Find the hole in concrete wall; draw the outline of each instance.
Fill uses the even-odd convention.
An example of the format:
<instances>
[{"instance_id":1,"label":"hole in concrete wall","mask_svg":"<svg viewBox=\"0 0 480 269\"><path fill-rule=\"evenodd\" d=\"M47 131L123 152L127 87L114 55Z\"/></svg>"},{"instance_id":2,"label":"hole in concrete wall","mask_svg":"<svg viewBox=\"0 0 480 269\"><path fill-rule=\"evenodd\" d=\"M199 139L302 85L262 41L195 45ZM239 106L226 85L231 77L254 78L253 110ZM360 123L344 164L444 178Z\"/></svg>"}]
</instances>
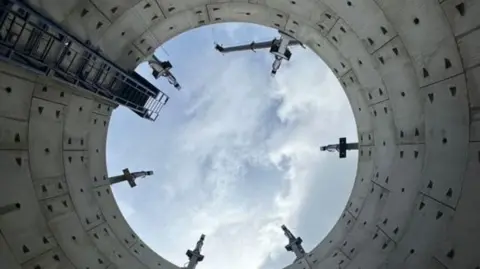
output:
<instances>
[{"instance_id":1,"label":"hole in concrete wall","mask_svg":"<svg viewBox=\"0 0 480 269\"><path fill-rule=\"evenodd\" d=\"M81 145L84 145L84 139L81 139L80 142Z\"/></svg>"},{"instance_id":2,"label":"hole in concrete wall","mask_svg":"<svg viewBox=\"0 0 480 269\"><path fill-rule=\"evenodd\" d=\"M98 30L99 29L103 26L103 22L98 22L96 25L96 29Z\"/></svg>"},{"instance_id":3,"label":"hole in concrete wall","mask_svg":"<svg viewBox=\"0 0 480 269\"><path fill-rule=\"evenodd\" d=\"M420 133L419 132L418 128L415 128L415 136L418 137Z\"/></svg>"},{"instance_id":4,"label":"hole in concrete wall","mask_svg":"<svg viewBox=\"0 0 480 269\"><path fill-rule=\"evenodd\" d=\"M363 65L363 62L360 60L358 60L358 64L361 65Z\"/></svg>"},{"instance_id":5,"label":"hole in concrete wall","mask_svg":"<svg viewBox=\"0 0 480 269\"><path fill-rule=\"evenodd\" d=\"M69 163L73 162L72 161L72 157L70 155L68 158Z\"/></svg>"},{"instance_id":6,"label":"hole in concrete wall","mask_svg":"<svg viewBox=\"0 0 480 269\"><path fill-rule=\"evenodd\" d=\"M357 207L355 210L355 213L358 213L359 209Z\"/></svg>"},{"instance_id":7,"label":"hole in concrete wall","mask_svg":"<svg viewBox=\"0 0 480 269\"><path fill-rule=\"evenodd\" d=\"M44 107L40 106L39 105L38 110L39 114L42 114L44 109Z\"/></svg>"},{"instance_id":8,"label":"hole in concrete wall","mask_svg":"<svg viewBox=\"0 0 480 269\"><path fill-rule=\"evenodd\" d=\"M371 156L371 150L369 150L369 156Z\"/></svg>"},{"instance_id":9,"label":"hole in concrete wall","mask_svg":"<svg viewBox=\"0 0 480 269\"><path fill-rule=\"evenodd\" d=\"M113 219L116 219L117 218L116 215L113 215Z\"/></svg>"},{"instance_id":10,"label":"hole in concrete wall","mask_svg":"<svg viewBox=\"0 0 480 269\"><path fill-rule=\"evenodd\" d=\"M50 153L50 152L49 148L45 148L44 151L46 154Z\"/></svg>"},{"instance_id":11,"label":"hole in concrete wall","mask_svg":"<svg viewBox=\"0 0 480 269\"><path fill-rule=\"evenodd\" d=\"M378 58L381 63L384 64L384 60L383 57L380 57Z\"/></svg>"},{"instance_id":12,"label":"hole in concrete wall","mask_svg":"<svg viewBox=\"0 0 480 269\"><path fill-rule=\"evenodd\" d=\"M118 11L118 7L112 7L114 8L110 8L112 9L110 10L112 14L116 13Z\"/></svg>"},{"instance_id":13,"label":"hole in concrete wall","mask_svg":"<svg viewBox=\"0 0 480 269\"><path fill-rule=\"evenodd\" d=\"M405 192L405 188L402 188L401 191L402 193Z\"/></svg>"},{"instance_id":14,"label":"hole in concrete wall","mask_svg":"<svg viewBox=\"0 0 480 269\"><path fill-rule=\"evenodd\" d=\"M389 182L389 177L386 177L385 182L386 183L388 184Z\"/></svg>"},{"instance_id":15,"label":"hole in concrete wall","mask_svg":"<svg viewBox=\"0 0 480 269\"><path fill-rule=\"evenodd\" d=\"M451 249L447 254L446 256L451 259L453 259L455 255L455 253L454 249Z\"/></svg>"},{"instance_id":16,"label":"hole in concrete wall","mask_svg":"<svg viewBox=\"0 0 480 269\"><path fill-rule=\"evenodd\" d=\"M45 185L42 185L41 189L42 187L42 192L46 193L47 191L47 189Z\"/></svg>"},{"instance_id":17,"label":"hole in concrete wall","mask_svg":"<svg viewBox=\"0 0 480 269\"><path fill-rule=\"evenodd\" d=\"M375 233L372 239L374 240L378 237L378 233Z\"/></svg>"},{"instance_id":18,"label":"hole in concrete wall","mask_svg":"<svg viewBox=\"0 0 480 269\"><path fill-rule=\"evenodd\" d=\"M334 36L332 38L333 41L338 42L337 38Z\"/></svg>"},{"instance_id":19,"label":"hole in concrete wall","mask_svg":"<svg viewBox=\"0 0 480 269\"><path fill-rule=\"evenodd\" d=\"M150 5L152 4L149 3L145 4L143 8L146 9L150 8L152 6Z\"/></svg>"},{"instance_id":20,"label":"hole in concrete wall","mask_svg":"<svg viewBox=\"0 0 480 269\"><path fill-rule=\"evenodd\" d=\"M429 93L428 96L429 99L432 104L434 100L434 94L433 93Z\"/></svg>"},{"instance_id":21,"label":"hole in concrete wall","mask_svg":"<svg viewBox=\"0 0 480 269\"><path fill-rule=\"evenodd\" d=\"M396 227L393 231L394 234L398 234L399 228L400 227Z\"/></svg>"},{"instance_id":22,"label":"hole in concrete wall","mask_svg":"<svg viewBox=\"0 0 480 269\"><path fill-rule=\"evenodd\" d=\"M168 7L168 12L171 12L175 10L175 7L170 7L169 9Z\"/></svg>"},{"instance_id":23,"label":"hole in concrete wall","mask_svg":"<svg viewBox=\"0 0 480 269\"><path fill-rule=\"evenodd\" d=\"M336 257L338 254L336 251L332 256L332 257Z\"/></svg>"},{"instance_id":24,"label":"hole in concrete wall","mask_svg":"<svg viewBox=\"0 0 480 269\"><path fill-rule=\"evenodd\" d=\"M69 138L67 143L70 145L72 144L72 140L73 139Z\"/></svg>"},{"instance_id":25,"label":"hole in concrete wall","mask_svg":"<svg viewBox=\"0 0 480 269\"><path fill-rule=\"evenodd\" d=\"M101 259L99 259L97 260L99 264L103 264L103 260Z\"/></svg>"},{"instance_id":26,"label":"hole in concrete wall","mask_svg":"<svg viewBox=\"0 0 480 269\"><path fill-rule=\"evenodd\" d=\"M347 245L347 241L346 240L343 244L343 246L346 246Z\"/></svg>"},{"instance_id":27,"label":"hole in concrete wall","mask_svg":"<svg viewBox=\"0 0 480 269\"><path fill-rule=\"evenodd\" d=\"M15 143L19 143L20 141L20 134L18 133L16 133L14 139Z\"/></svg>"},{"instance_id":28,"label":"hole in concrete wall","mask_svg":"<svg viewBox=\"0 0 480 269\"><path fill-rule=\"evenodd\" d=\"M60 92L60 97L64 98L62 97L64 97L64 92Z\"/></svg>"},{"instance_id":29,"label":"hole in concrete wall","mask_svg":"<svg viewBox=\"0 0 480 269\"><path fill-rule=\"evenodd\" d=\"M97 119L94 119L94 124L98 123L97 122Z\"/></svg>"},{"instance_id":30,"label":"hole in concrete wall","mask_svg":"<svg viewBox=\"0 0 480 269\"><path fill-rule=\"evenodd\" d=\"M463 16L465 15L465 5L463 2L455 6L460 15Z\"/></svg>"},{"instance_id":31,"label":"hole in concrete wall","mask_svg":"<svg viewBox=\"0 0 480 269\"><path fill-rule=\"evenodd\" d=\"M399 54L399 52L397 48L393 48L392 50L397 57Z\"/></svg>"},{"instance_id":32,"label":"hole in concrete wall","mask_svg":"<svg viewBox=\"0 0 480 269\"><path fill-rule=\"evenodd\" d=\"M370 38L367 39L370 45L374 45L374 41Z\"/></svg>"},{"instance_id":33,"label":"hole in concrete wall","mask_svg":"<svg viewBox=\"0 0 480 269\"><path fill-rule=\"evenodd\" d=\"M56 261L60 261L60 259L58 255L54 255L52 258Z\"/></svg>"},{"instance_id":34,"label":"hole in concrete wall","mask_svg":"<svg viewBox=\"0 0 480 269\"><path fill-rule=\"evenodd\" d=\"M419 210L422 210L424 207L425 205L422 201L419 205Z\"/></svg>"},{"instance_id":35,"label":"hole in concrete wall","mask_svg":"<svg viewBox=\"0 0 480 269\"><path fill-rule=\"evenodd\" d=\"M423 77L425 78L429 77L429 73L427 69L423 68Z\"/></svg>"},{"instance_id":36,"label":"hole in concrete wall","mask_svg":"<svg viewBox=\"0 0 480 269\"><path fill-rule=\"evenodd\" d=\"M378 91L379 91L379 95L382 96L383 94L383 92L381 88L379 88Z\"/></svg>"},{"instance_id":37,"label":"hole in concrete wall","mask_svg":"<svg viewBox=\"0 0 480 269\"><path fill-rule=\"evenodd\" d=\"M415 25L418 25L420 22L421 21L417 18L413 18L415 19L413 21Z\"/></svg>"},{"instance_id":38,"label":"hole in concrete wall","mask_svg":"<svg viewBox=\"0 0 480 269\"><path fill-rule=\"evenodd\" d=\"M11 93L12 92L12 88L10 87L6 87L5 90L7 93Z\"/></svg>"},{"instance_id":39,"label":"hole in concrete wall","mask_svg":"<svg viewBox=\"0 0 480 269\"><path fill-rule=\"evenodd\" d=\"M138 254L138 252L135 248L134 253Z\"/></svg>"},{"instance_id":40,"label":"hole in concrete wall","mask_svg":"<svg viewBox=\"0 0 480 269\"><path fill-rule=\"evenodd\" d=\"M382 221L383 225L386 225L388 222L388 218L385 218L383 222Z\"/></svg>"},{"instance_id":41,"label":"hole in concrete wall","mask_svg":"<svg viewBox=\"0 0 480 269\"><path fill-rule=\"evenodd\" d=\"M85 222L86 224L90 224L90 220L87 218L85 218Z\"/></svg>"},{"instance_id":42,"label":"hole in concrete wall","mask_svg":"<svg viewBox=\"0 0 480 269\"><path fill-rule=\"evenodd\" d=\"M158 15L154 15L151 19L151 21L153 21L159 18Z\"/></svg>"},{"instance_id":43,"label":"hole in concrete wall","mask_svg":"<svg viewBox=\"0 0 480 269\"><path fill-rule=\"evenodd\" d=\"M58 109L56 112L56 118L59 118L60 116L60 112Z\"/></svg>"},{"instance_id":44,"label":"hole in concrete wall","mask_svg":"<svg viewBox=\"0 0 480 269\"><path fill-rule=\"evenodd\" d=\"M98 192L97 190L97 194L100 198L101 194L99 191Z\"/></svg>"},{"instance_id":45,"label":"hole in concrete wall","mask_svg":"<svg viewBox=\"0 0 480 269\"><path fill-rule=\"evenodd\" d=\"M341 28L340 26L340 30L344 33L346 33L346 31L344 27L342 26Z\"/></svg>"},{"instance_id":46,"label":"hole in concrete wall","mask_svg":"<svg viewBox=\"0 0 480 269\"><path fill-rule=\"evenodd\" d=\"M368 94L369 100L372 100L373 98L371 94L369 92Z\"/></svg>"},{"instance_id":47,"label":"hole in concrete wall","mask_svg":"<svg viewBox=\"0 0 480 269\"><path fill-rule=\"evenodd\" d=\"M45 85L42 89L42 92L47 92L47 90L48 90L46 86Z\"/></svg>"},{"instance_id":48,"label":"hole in concrete wall","mask_svg":"<svg viewBox=\"0 0 480 269\"><path fill-rule=\"evenodd\" d=\"M86 13L87 15L89 11L87 9L83 9L80 15L80 17L82 17L86 16Z\"/></svg>"},{"instance_id":49,"label":"hole in concrete wall","mask_svg":"<svg viewBox=\"0 0 480 269\"><path fill-rule=\"evenodd\" d=\"M325 16L329 19L333 18L332 17L329 13L325 13Z\"/></svg>"},{"instance_id":50,"label":"hole in concrete wall","mask_svg":"<svg viewBox=\"0 0 480 269\"><path fill-rule=\"evenodd\" d=\"M450 188L449 188L446 194L447 197L450 198L451 198L453 194L453 190Z\"/></svg>"},{"instance_id":51,"label":"hole in concrete wall","mask_svg":"<svg viewBox=\"0 0 480 269\"><path fill-rule=\"evenodd\" d=\"M43 268L39 265L35 265L34 269L41 269Z\"/></svg>"},{"instance_id":52,"label":"hole in concrete wall","mask_svg":"<svg viewBox=\"0 0 480 269\"><path fill-rule=\"evenodd\" d=\"M451 61L447 58L444 59L445 65L445 69L448 69L452 67Z\"/></svg>"},{"instance_id":53,"label":"hole in concrete wall","mask_svg":"<svg viewBox=\"0 0 480 269\"><path fill-rule=\"evenodd\" d=\"M443 138L442 141L443 144L446 144L448 142L447 138Z\"/></svg>"},{"instance_id":54,"label":"hole in concrete wall","mask_svg":"<svg viewBox=\"0 0 480 269\"><path fill-rule=\"evenodd\" d=\"M431 181L430 180L427 186L427 188L432 189L433 187L433 182Z\"/></svg>"},{"instance_id":55,"label":"hole in concrete wall","mask_svg":"<svg viewBox=\"0 0 480 269\"><path fill-rule=\"evenodd\" d=\"M348 220L347 223L347 225L350 225L351 224L351 220Z\"/></svg>"},{"instance_id":56,"label":"hole in concrete wall","mask_svg":"<svg viewBox=\"0 0 480 269\"><path fill-rule=\"evenodd\" d=\"M379 199L382 199L383 197L383 193L381 193L379 197Z\"/></svg>"},{"instance_id":57,"label":"hole in concrete wall","mask_svg":"<svg viewBox=\"0 0 480 269\"><path fill-rule=\"evenodd\" d=\"M340 265L344 263L344 260L341 260L338 264Z\"/></svg>"},{"instance_id":58,"label":"hole in concrete wall","mask_svg":"<svg viewBox=\"0 0 480 269\"><path fill-rule=\"evenodd\" d=\"M347 5L349 6L353 6L352 5L351 1L347 1Z\"/></svg>"},{"instance_id":59,"label":"hole in concrete wall","mask_svg":"<svg viewBox=\"0 0 480 269\"><path fill-rule=\"evenodd\" d=\"M454 86L453 86L449 88L451 95L454 96L456 95L457 88Z\"/></svg>"},{"instance_id":60,"label":"hole in concrete wall","mask_svg":"<svg viewBox=\"0 0 480 269\"><path fill-rule=\"evenodd\" d=\"M387 107L384 107L384 113L387 114L388 114L388 110Z\"/></svg>"},{"instance_id":61,"label":"hole in concrete wall","mask_svg":"<svg viewBox=\"0 0 480 269\"><path fill-rule=\"evenodd\" d=\"M294 21L292 21L293 24L298 26L298 22Z\"/></svg>"},{"instance_id":62,"label":"hole in concrete wall","mask_svg":"<svg viewBox=\"0 0 480 269\"><path fill-rule=\"evenodd\" d=\"M83 111L83 107L79 107L79 112L82 112Z\"/></svg>"},{"instance_id":63,"label":"hole in concrete wall","mask_svg":"<svg viewBox=\"0 0 480 269\"><path fill-rule=\"evenodd\" d=\"M96 239L99 239L99 236L95 233L93 234Z\"/></svg>"},{"instance_id":64,"label":"hole in concrete wall","mask_svg":"<svg viewBox=\"0 0 480 269\"><path fill-rule=\"evenodd\" d=\"M440 219L443 215L443 212L439 211L438 211L436 215L436 220Z\"/></svg>"},{"instance_id":65,"label":"hole in concrete wall","mask_svg":"<svg viewBox=\"0 0 480 269\"><path fill-rule=\"evenodd\" d=\"M58 183L57 186L58 189L63 190L63 185L60 183Z\"/></svg>"},{"instance_id":66,"label":"hole in concrete wall","mask_svg":"<svg viewBox=\"0 0 480 269\"><path fill-rule=\"evenodd\" d=\"M384 35L388 33L387 29L385 27L381 26L381 28L380 26L381 30Z\"/></svg>"},{"instance_id":67,"label":"hole in concrete wall","mask_svg":"<svg viewBox=\"0 0 480 269\"><path fill-rule=\"evenodd\" d=\"M51 212L53 212L53 206L51 205L47 205L47 209Z\"/></svg>"},{"instance_id":68,"label":"hole in concrete wall","mask_svg":"<svg viewBox=\"0 0 480 269\"><path fill-rule=\"evenodd\" d=\"M128 51L127 55L129 56L134 52L131 50L129 51Z\"/></svg>"},{"instance_id":69,"label":"hole in concrete wall","mask_svg":"<svg viewBox=\"0 0 480 269\"><path fill-rule=\"evenodd\" d=\"M17 165L21 166L22 164L22 159L20 158L15 158Z\"/></svg>"},{"instance_id":70,"label":"hole in concrete wall","mask_svg":"<svg viewBox=\"0 0 480 269\"><path fill-rule=\"evenodd\" d=\"M400 137L403 138L404 136L404 132L402 131L400 131Z\"/></svg>"},{"instance_id":71,"label":"hole in concrete wall","mask_svg":"<svg viewBox=\"0 0 480 269\"><path fill-rule=\"evenodd\" d=\"M83 194L84 191L81 187L80 192L82 192Z\"/></svg>"},{"instance_id":72,"label":"hole in concrete wall","mask_svg":"<svg viewBox=\"0 0 480 269\"><path fill-rule=\"evenodd\" d=\"M410 249L410 254L416 253L415 252L415 250L414 249Z\"/></svg>"},{"instance_id":73,"label":"hole in concrete wall","mask_svg":"<svg viewBox=\"0 0 480 269\"><path fill-rule=\"evenodd\" d=\"M42 240L43 244L49 244L49 242L47 238L45 237L43 237Z\"/></svg>"},{"instance_id":74,"label":"hole in concrete wall","mask_svg":"<svg viewBox=\"0 0 480 269\"><path fill-rule=\"evenodd\" d=\"M64 207L68 208L68 205L66 200L63 200L62 203Z\"/></svg>"},{"instance_id":75,"label":"hole in concrete wall","mask_svg":"<svg viewBox=\"0 0 480 269\"><path fill-rule=\"evenodd\" d=\"M367 223L367 221L364 221L363 223L364 227Z\"/></svg>"},{"instance_id":76,"label":"hole in concrete wall","mask_svg":"<svg viewBox=\"0 0 480 269\"><path fill-rule=\"evenodd\" d=\"M386 249L388 247L388 243L384 243L382 246L382 249Z\"/></svg>"},{"instance_id":77,"label":"hole in concrete wall","mask_svg":"<svg viewBox=\"0 0 480 269\"><path fill-rule=\"evenodd\" d=\"M22 248L23 253L29 253L30 252L29 248L25 245L23 245Z\"/></svg>"}]
</instances>

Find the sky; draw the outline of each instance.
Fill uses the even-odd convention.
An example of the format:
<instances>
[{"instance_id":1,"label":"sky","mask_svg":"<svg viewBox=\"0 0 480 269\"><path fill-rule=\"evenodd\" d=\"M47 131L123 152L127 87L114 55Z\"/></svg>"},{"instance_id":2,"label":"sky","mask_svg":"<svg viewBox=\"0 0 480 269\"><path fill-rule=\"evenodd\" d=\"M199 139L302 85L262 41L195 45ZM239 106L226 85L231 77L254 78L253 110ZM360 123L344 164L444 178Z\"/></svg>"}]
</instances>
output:
<instances>
[{"instance_id":1,"label":"sky","mask_svg":"<svg viewBox=\"0 0 480 269\"><path fill-rule=\"evenodd\" d=\"M206 259L196 268L215 269L281 269L292 263L296 256L283 248L288 242L279 226L286 224L296 236L302 237L306 251L313 249L328 233L340 216L352 189L357 165L357 152L349 152L347 159L339 159L337 153L319 152L319 146L338 142L338 137L347 137L348 141L357 141L354 118L346 96L338 81L323 61L310 50L299 47L292 48L293 58L283 65L274 79L270 75L273 58L267 51L249 52L221 55L213 49L215 42L227 45L269 40L279 36L273 29L250 24L230 23L202 27L177 36L156 50L155 54L161 59L171 61L174 67L172 71L183 87L179 92L163 80L154 81L145 62L137 68L138 72L171 97L155 123L142 119L127 109L120 107L114 111L109 129L107 151L108 170L110 176L121 174L122 169L139 170L153 170L156 175L138 180L136 189L124 184L113 185L113 192L123 214L133 229L152 249L177 265L182 266L188 261L184 251L193 248L202 233L206 235L203 251Z\"/></svg>"}]
</instances>

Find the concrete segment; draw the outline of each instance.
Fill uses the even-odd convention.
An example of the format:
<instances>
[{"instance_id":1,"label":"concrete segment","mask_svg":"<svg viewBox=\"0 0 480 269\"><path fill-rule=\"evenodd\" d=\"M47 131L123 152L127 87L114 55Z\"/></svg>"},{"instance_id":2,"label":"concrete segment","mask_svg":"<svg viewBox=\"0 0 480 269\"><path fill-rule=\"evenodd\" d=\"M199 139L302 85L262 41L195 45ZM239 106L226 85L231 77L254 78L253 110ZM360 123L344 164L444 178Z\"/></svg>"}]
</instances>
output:
<instances>
[{"instance_id":1,"label":"concrete segment","mask_svg":"<svg viewBox=\"0 0 480 269\"><path fill-rule=\"evenodd\" d=\"M286 268L450 268L478 268L480 261L476 244L480 238L478 212L480 132L479 64L480 54L478 48L480 33L479 0L362 0L348 1L326 0L237 0L139 0L133 1L87 0L28 0L30 4L84 41L88 41L125 69L133 69L159 46L174 36L203 25L230 21L251 22L283 30L299 39L323 59L338 78L350 101L357 125L360 145L357 175L350 198L339 220L324 240L304 257ZM168 268L178 268L150 250L130 228L117 206L108 184L105 158L108 123L114 106L79 90L4 63L0 67L0 166L3 171L0 192L0 206L19 203L21 208L0 217L0 268Z\"/></svg>"}]
</instances>

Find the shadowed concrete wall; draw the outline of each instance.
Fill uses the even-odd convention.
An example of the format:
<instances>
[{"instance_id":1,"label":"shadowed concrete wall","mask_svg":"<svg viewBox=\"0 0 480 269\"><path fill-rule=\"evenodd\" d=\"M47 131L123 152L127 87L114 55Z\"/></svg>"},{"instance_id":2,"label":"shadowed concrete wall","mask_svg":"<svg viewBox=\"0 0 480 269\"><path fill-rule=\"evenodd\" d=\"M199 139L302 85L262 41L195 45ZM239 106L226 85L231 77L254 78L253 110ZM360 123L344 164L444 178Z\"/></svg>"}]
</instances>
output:
<instances>
[{"instance_id":1,"label":"shadowed concrete wall","mask_svg":"<svg viewBox=\"0 0 480 269\"><path fill-rule=\"evenodd\" d=\"M206 0L64 0L29 0L32 5L84 41L88 40L111 59L126 69L133 69L157 47L171 38L190 29L213 23L235 21L252 22L286 31L310 47L329 65L344 87L356 119L360 149L357 177L348 203L334 228L308 255L288 268L441 268L479 268L478 248L480 216L477 212L480 205L480 67L480 0L296 0L252 0L248 1ZM0 192L0 206L20 203L21 209L0 217L0 268L178 268L157 255L141 242L122 217L106 182L105 143L111 105L77 91L3 64L0 70L0 166L3 170Z\"/></svg>"}]
</instances>

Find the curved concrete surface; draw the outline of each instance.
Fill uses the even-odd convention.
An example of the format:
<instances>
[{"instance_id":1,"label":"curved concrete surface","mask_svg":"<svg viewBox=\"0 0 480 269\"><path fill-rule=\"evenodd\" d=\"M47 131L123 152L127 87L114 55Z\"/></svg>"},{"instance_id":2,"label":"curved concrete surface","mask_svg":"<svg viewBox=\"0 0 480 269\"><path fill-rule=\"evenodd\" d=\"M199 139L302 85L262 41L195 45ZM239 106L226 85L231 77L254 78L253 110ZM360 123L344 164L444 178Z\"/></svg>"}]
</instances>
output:
<instances>
[{"instance_id":1,"label":"curved concrete surface","mask_svg":"<svg viewBox=\"0 0 480 269\"><path fill-rule=\"evenodd\" d=\"M111 59L127 69L133 69L158 46L178 34L206 24L233 21L251 22L284 30L308 45L329 65L343 85L355 116L361 146L356 180L348 204L332 231L308 255L288 268L382 268L451 268L479 269L480 260L477 242L480 238L480 180L480 0L239 0L235 1L221 0L29 0L31 5L63 26L82 40L89 40ZM93 96L9 65L0 64L0 164L1 170L0 207L21 207L0 217L0 268L75 268L82 269L113 268L178 268L153 252L136 236L120 213L106 181L105 142L112 105Z\"/></svg>"}]
</instances>

